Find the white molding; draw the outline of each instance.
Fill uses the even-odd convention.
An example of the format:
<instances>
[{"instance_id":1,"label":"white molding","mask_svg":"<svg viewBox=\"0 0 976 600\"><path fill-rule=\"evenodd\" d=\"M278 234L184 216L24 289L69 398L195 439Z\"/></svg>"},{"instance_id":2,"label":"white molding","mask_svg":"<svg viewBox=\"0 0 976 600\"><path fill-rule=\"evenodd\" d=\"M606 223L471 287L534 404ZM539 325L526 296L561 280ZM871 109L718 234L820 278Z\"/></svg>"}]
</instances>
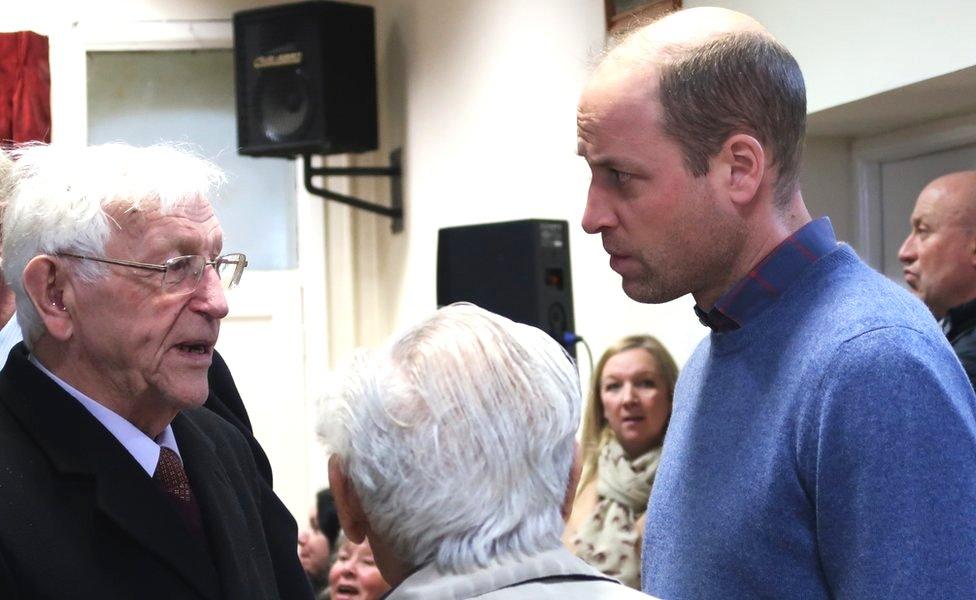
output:
<instances>
[{"instance_id":1,"label":"white molding","mask_svg":"<svg viewBox=\"0 0 976 600\"><path fill-rule=\"evenodd\" d=\"M880 268L883 261L883 206L881 176L882 163L907 159L976 143L976 113L932 122L879 135L854 139L852 146L852 168L854 173L857 198L855 219L857 224L856 250L872 266Z\"/></svg>"},{"instance_id":2,"label":"white molding","mask_svg":"<svg viewBox=\"0 0 976 600\"><path fill-rule=\"evenodd\" d=\"M233 47L232 24L230 20L175 20L153 21L117 22L95 20L91 22L80 22L79 27L86 51L144 51L228 49Z\"/></svg>"}]
</instances>

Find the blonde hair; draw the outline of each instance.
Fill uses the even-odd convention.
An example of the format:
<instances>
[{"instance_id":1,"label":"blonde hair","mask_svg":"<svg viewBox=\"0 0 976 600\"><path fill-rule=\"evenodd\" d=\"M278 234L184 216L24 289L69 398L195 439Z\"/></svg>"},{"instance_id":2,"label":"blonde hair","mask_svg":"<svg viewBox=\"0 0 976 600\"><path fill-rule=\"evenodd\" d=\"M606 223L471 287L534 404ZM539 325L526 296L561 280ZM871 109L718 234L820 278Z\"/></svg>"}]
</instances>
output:
<instances>
[{"instance_id":1,"label":"blonde hair","mask_svg":"<svg viewBox=\"0 0 976 600\"><path fill-rule=\"evenodd\" d=\"M669 402L673 399L674 389L679 370L672 356L658 339L650 335L632 335L621 339L606 349L597 364L591 377L586 406L583 415L581 438L582 462L582 470L579 488L581 490L596 477L598 457L602 449L612 438L613 434L604 415L601 397L601 383L603 371L608 360L621 352L638 348L646 350L654 360ZM664 433L668 430L665 423Z\"/></svg>"}]
</instances>

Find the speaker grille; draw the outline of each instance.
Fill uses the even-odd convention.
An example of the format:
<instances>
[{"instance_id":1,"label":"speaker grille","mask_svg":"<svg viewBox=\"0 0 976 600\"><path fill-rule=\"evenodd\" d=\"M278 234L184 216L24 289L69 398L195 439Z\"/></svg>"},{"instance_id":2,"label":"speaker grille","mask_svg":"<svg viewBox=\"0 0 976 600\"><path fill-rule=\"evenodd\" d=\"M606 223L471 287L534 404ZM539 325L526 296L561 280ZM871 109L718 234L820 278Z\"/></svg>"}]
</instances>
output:
<instances>
[{"instance_id":1,"label":"speaker grille","mask_svg":"<svg viewBox=\"0 0 976 600\"><path fill-rule=\"evenodd\" d=\"M258 119L265 136L272 142L280 142L293 141L308 125L311 115L310 85L303 71L299 70L281 70L266 74L257 81L257 97Z\"/></svg>"}]
</instances>

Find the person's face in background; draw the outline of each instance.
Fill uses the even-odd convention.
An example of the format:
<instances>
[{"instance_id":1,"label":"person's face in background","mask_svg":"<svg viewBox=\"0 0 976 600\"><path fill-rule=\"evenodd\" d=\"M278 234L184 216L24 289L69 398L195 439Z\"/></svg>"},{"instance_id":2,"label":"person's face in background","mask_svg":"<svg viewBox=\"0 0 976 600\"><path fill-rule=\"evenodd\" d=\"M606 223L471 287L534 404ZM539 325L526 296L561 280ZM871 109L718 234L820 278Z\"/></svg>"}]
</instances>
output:
<instances>
[{"instance_id":1,"label":"person's face in background","mask_svg":"<svg viewBox=\"0 0 976 600\"><path fill-rule=\"evenodd\" d=\"M623 449L631 458L635 458L661 444L671 408L671 401L654 358L648 351L642 348L633 348L614 355L607 360L600 376L600 396L606 421Z\"/></svg>"},{"instance_id":2,"label":"person's face in background","mask_svg":"<svg viewBox=\"0 0 976 600\"><path fill-rule=\"evenodd\" d=\"M323 587L329 574L331 548L328 539L320 530L315 506L310 510L308 527L300 532L298 539L298 555L303 568L316 587Z\"/></svg>"},{"instance_id":3,"label":"person's face in background","mask_svg":"<svg viewBox=\"0 0 976 600\"><path fill-rule=\"evenodd\" d=\"M368 541L357 545L345 539L340 547L329 575L330 600L375 600L391 588L382 577L374 561L373 554Z\"/></svg>"},{"instance_id":4,"label":"person's face in background","mask_svg":"<svg viewBox=\"0 0 976 600\"><path fill-rule=\"evenodd\" d=\"M911 217L911 231L899 251L899 259L904 265L903 272L906 283L923 302L930 308L937 318L943 317L948 310L972 299L976 269L976 234L969 204L976 191L976 173L961 173L942 177L932 182L921 192Z\"/></svg>"}]
</instances>

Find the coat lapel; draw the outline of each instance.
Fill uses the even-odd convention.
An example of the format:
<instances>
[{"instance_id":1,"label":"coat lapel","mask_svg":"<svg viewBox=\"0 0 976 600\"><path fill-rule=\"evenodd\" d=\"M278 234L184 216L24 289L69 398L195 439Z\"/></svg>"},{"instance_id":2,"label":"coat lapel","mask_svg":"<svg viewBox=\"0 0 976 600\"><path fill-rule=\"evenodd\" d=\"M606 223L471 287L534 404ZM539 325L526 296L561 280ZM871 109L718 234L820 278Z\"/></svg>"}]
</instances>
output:
<instances>
[{"instance_id":1,"label":"coat lapel","mask_svg":"<svg viewBox=\"0 0 976 600\"><path fill-rule=\"evenodd\" d=\"M218 449L211 437L188 414L181 414L173 421L172 425L188 476L202 514L205 531L211 543L224 597L239 599L255 598L266 599L277 598L277 589L273 582L259 575L268 571L256 562L254 556L261 552L255 546L248 532L261 531L260 517L251 501L236 490L224 462L231 461L233 452L231 448ZM250 552L240 552L243 547L249 548Z\"/></svg>"},{"instance_id":2,"label":"coat lapel","mask_svg":"<svg viewBox=\"0 0 976 600\"><path fill-rule=\"evenodd\" d=\"M29 362L25 351L20 344L11 354L0 381L0 401L4 402L63 476L88 476L94 479L93 505L125 533L176 571L206 598L218 599L220 595L213 567L208 555L182 522L178 514L152 480L120 443L76 400Z\"/></svg>"}]
</instances>

